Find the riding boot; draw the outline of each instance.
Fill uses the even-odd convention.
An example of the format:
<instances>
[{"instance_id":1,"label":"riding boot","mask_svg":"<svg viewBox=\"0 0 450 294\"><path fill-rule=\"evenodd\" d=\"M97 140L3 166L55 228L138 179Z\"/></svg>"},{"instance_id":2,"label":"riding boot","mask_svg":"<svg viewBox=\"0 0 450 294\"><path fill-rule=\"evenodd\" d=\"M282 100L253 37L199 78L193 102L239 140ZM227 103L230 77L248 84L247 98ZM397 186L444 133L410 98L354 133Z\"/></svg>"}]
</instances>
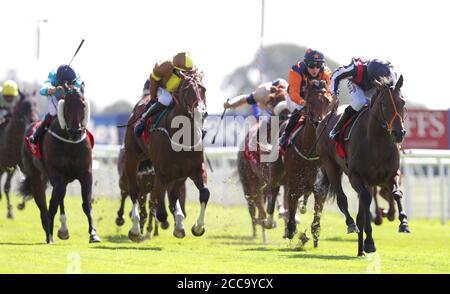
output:
<instances>
[{"instance_id":1,"label":"riding boot","mask_svg":"<svg viewBox=\"0 0 450 294\"><path fill-rule=\"evenodd\" d=\"M329 135L329 138L332 140L337 141L338 137L339 136L337 136L345 123L354 115L358 113L359 112L355 110L350 106L348 106L343 113L334 127L331 131Z\"/></svg>"},{"instance_id":2,"label":"riding boot","mask_svg":"<svg viewBox=\"0 0 450 294\"><path fill-rule=\"evenodd\" d=\"M36 144L40 139L46 131L46 128L48 128L54 117L55 116L49 115L51 114L46 114L46 115L39 126L32 135L29 139L32 144Z\"/></svg>"},{"instance_id":3,"label":"riding boot","mask_svg":"<svg viewBox=\"0 0 450 294\"><path fill-rule=\"evenodd\" d=\"M301 111L297 109L291 114L289 121L282 135L279 140L279 144L280 148L284 149L290 134L294 128L300 118Z\"/></svg>"},{"instance_id":4,"label":"riding boot","mask_svg":"<svg viewBox=\"0 0 450 294\"><path fill-rule=\"evenodd\" d=\"M135 136L140 137L145 128L147 120L147 119L165 109L167 106L159 102L155 102L146 112L144 112L139 120L139 121L134 130Z\"/></svg>"}]
</instances>

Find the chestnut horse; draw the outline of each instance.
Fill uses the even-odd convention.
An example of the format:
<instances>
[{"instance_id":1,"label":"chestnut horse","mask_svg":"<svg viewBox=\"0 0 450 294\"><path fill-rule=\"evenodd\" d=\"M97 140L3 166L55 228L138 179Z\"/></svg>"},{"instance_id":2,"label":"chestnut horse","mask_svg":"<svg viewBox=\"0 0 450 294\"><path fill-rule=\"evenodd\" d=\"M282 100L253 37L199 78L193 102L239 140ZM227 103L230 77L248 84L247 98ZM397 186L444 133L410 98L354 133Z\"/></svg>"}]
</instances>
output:
<instances>
[{"instance_id":1,"label":"chestnut horse","mask_svg":"<svg viewBox=\"0 0 450 294\"><path fill-rule=\"evenodd\" d=\"M285 236L291 240L297 232L296 227L295 216L298 205L299 198L303 195L305 205L309 195L313 193L315 201L314 208L314 218L311 227L311 231L314 241L314 247L318 247L318 242L320 230L320 219L324 204L325 196L315 188L315 184L320 162L315 150L316 140L316 127L330 109L330 100L326 94L328 86L326 81L322 80L310 80L307 85L305 97L305 103L304 112L300 119L304 121L302 126L294 133L291 143L287 148L284 157L284 163L286 174L286 193L288 201L288 219ZM300 245L303 246L308 240L305 233L300 233Z\"/></svg>"},{"instance_id":2,"label":"chestnut horse","mask_svg":"<svg viewBox=\"0 0 450 294\"><path fill-rule=\"evenodd\" d=\"M284 184L284 169L281 157L277 157L276 161L262 162L251 162L246 154L245 147L238 152L237 163L239 176L247 203L252 223L253 238L256 238L256 225L261 225L263 242L267 243L266 229L271 229L276 227L276 223L273 219L273 217L277 196L280 190L280 186ZM280 125L287 120L287 111L285 99L287 93L285 89L278 89L270 103L270 114L279 116L280 121ZM250 151L257 153L260 157L264 154L273 151L278 152L278 145L271 142L271 128L269 123L267 127L262 128L260 123L266 123L268 122L261 120L252 132L257 136L264 131L266 134L267 142L270 146L271 150L264 150L263 145L258 142L258 151ZM247 133L243 145L250 141L251 132ZM265 206L266 202L268 206L266 211ZM256 211L258 211L258 217L256 217Z\"/></svg>"},{"instance_id":3,"label":"chestnut horse","mask_svg":"<svg viewBox=\"0 0 450 294\"><path fill-rule=\"evenodd\" d=\"M409 228L406 214L403 208L402 200L403 194L399 186L399 179L398 175L400 156L397 144L403 141L405 135L404 124L405 102L401 93L401 89L404 77L400 76L397 82L384 78L375 81L376 92L370 104L369 110L360 113L357 123L353 126L349 140L345 142L346 160L337 155L335 146L328 136L323 136L319 139L317 150L323 165L323 172L320 178L320 185L332 195L337 196L337 202L340 209L345 214L348 232L358 232L358 256L363 256L364 252L368 253L375 252L376 248L372 235L372 228L370 218L370 206L372 197L369 191L370 187L378 186L388 189L393 196L399 208L400 232L409 232ZM347 175L354 190L358 193L359 201L359 208L357 216L357 228L348 210L347 196L343 192L341 181L343 171ZM321 123L317 129L317 133L324 131L327 135L338 119L338 115L331 113L330 124ZM363 240L364 231L366 235L366 240Z\"/></svg>"},{"instance_id":4,"label":"chestnut horse","mask_svg":"<svg viewBox=\"0 0 450 294\"><path fill-rule=\"evenodd\" d=\"M127 159L125 167L130 186L130 195L133 203L132 217L133 225L128 234L131 240L137 242L141 241L143 237L140 228L140 219L138 213L138 197L139 193L136 178L139 162L147 159L151 160L155 170L154 184L151 194L152 208L151 213L155 213L159 222L167 222L167 213L163 210L156 208L164 197L167 190L174 193L169 199L178 199L175 203L175 226L173 234L178 238L183 238L185 234L183 222L185 216L181 208L180 189L188 177L192 180L199 191L199 195L201 210L198 219L191 230L194 236L201 236L205 232L204 223L205 212L210 193L207 187L207 174L204 162L204 155L202 141L202 129L203 121L206 115L206 107L205 88L202 84L202 75L198 72L192 72L187 75L180 72L182 79L179 87L173 94L175 104L157 117L157 126L152 127L152 130L144 130L149 133L150 139L148 144L142 139L135 136L133 130L133 123L139 115L135 109L130 117L125 136L125 151ZM183 143L177 142L173 139L182 132ZM180 124L184 125L182 129L176 130Z\"/></svg>"},{"instance_id":5,"label":"chestnut horse","mask_svg":"<svg viewBox=\"0 0 450 294\"><path fill-rule=\"evenodd\" d=\"M92 143L86 129L90 114L89 104L79 90L64 86L65 96L59 101L57 119L53 120L48 130L40 141L42 158L38 159L32 153L26 141L23 145L23 161L25 178L21 185L21 192L25 195L32 194L40 212L41 222L46 235L46 243L53 243L53 234L54 218L59 205L61 225L58 231L58 237L64 240L69 238L67 223L64 207L64 200L67 184L77 179L81 183L82 207L88 221L89 242L101 242L93 225L93 218L91 213L92 191ZM48 210L47 208L45 190L48 180L53 188ZM27 135L35 125L32 124L28 129Z\"/></svg>"},{"instance_id":6,"label":"chestnut horse","mask_svg":"<svg viewBox=\"0 0 450 294\"><path fill-rule=\"evenodd\" d=\"M21 164L21 148L16 147L23 144L25 129L28 124L36 120L36 103L32 98L27 98L24 94L20 92L20 97L13 109L12 114L0 127L0 180L5 172L7 176L4 187L7 203L7 218L13 219L13 212L9 194L11 186L11 180L15 171L17 166ZM0 200L2 196L1 187L0 189Z\"/></svg>"},{"instance_id":7,"label":"chestnut horse","mask_svg":"<svg viewBox=\"0 0 450 294\"><path fill-rule=\"evenodd\" d=\"M136 178L139 192L139 203L141 232L143 233L144 226L148 215L146 207L147 196L152 190L154 178L154 171L151 170L151 164L150 160L140 161ZM125 201L129 195L129 185L125 168L126 162L125 152L124 148L121 148L119 153L118 162L119 182L119 186L121 194L121 204L117 213L116 224L121 227L125 221L123 217ZM159 223L154 213L150 213L147 229L146 238L149 238L153 229L153 220L154 222L155 228L153 236L159 236L158 227ZM183 213L186 215L185 210L186 187L183 185L179 193L181 198L180 202ZM172 191L169 195L170 210L174 215L176 202L173 198L174 193ZM157 209L165 210L165 203L164 199L158 203ZM162 229L166 229L170 226L167 221L161 224ZM149 207L151 202L149 201Z\"/></svg>"}]
</instances>

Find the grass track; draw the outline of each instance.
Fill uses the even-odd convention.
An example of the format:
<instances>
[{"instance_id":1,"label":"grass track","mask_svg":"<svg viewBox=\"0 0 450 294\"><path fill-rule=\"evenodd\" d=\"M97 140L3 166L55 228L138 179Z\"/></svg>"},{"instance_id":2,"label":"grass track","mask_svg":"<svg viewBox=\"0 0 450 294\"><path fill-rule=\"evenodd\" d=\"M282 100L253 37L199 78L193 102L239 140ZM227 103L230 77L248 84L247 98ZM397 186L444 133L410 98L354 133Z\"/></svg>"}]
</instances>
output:
<instances>
[{"instance_id":1,"label":"grass track","mask_svg":"<svg viewBox=\"0 0 450 294\"><path fill-rule=\"evenodd\" d=\"M124 226L118 229L114 221L119 202L104 198L96 199L94 206L94 217L97 231L102 239L102 244L88 244L87 221L81 209L81 197L66 197L66 207L70 237L69 241L61 241L55 235L55 244L49 245L44 244L45 237L41 226L37 206L31 201L24 211L14 210L15 220L6 219L5 199L0 202L0 273L63 273L70 272L93 273L450 273L450 226L441 226L438 221L414 220L410 222L412 234L397 234L398 221L391 223L385 221L381 227L374 226L374 237L378 252L363 258L356 258L357 246L356 235L347 235L344 220L339 214L325 212L322 218L322 232L318 250L313 248L311 240L303 251L295 250L295 241L289 242L281 238L284 224L278 219L278 228L268 231L269 245L261 244L260 231L257 240L250 239L251 229L250 220L246 207L231 207L227 208L209 204L206 215L207 231L203 237L198 238L191 235L190 228L196 219L198 211L198 204L187 206L186 237L180 240L172 236L173 218L169 218L171 225L167 231L160 230L160 236L138 244L131 243L126 236L132 222L127 218ZM309 228L313 213L309 211L302 219L302 224L299 228ZM56 218L55 234L60 221ZM20 200L16 197L12 197L15 204ZM127 203L127 214L131 206Z\"/></svg>"}]
</instances>

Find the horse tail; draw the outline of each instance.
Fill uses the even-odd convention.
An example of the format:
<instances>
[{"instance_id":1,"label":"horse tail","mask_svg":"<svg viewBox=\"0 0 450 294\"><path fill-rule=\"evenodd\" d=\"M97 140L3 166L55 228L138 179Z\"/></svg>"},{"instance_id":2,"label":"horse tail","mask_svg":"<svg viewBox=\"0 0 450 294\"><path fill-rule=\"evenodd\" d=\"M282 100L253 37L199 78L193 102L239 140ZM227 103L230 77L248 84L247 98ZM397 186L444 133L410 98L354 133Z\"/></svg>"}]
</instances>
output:
<instances>
[{"instance_id":1,"label":"horse tail","mask_svg":"<svg viewBox=\"0 0 450 294\"><path fill-rule=\"evenodd\" d=\"M26 177L22 180L21 180L19 188L19 193L24 196L28 196L32 195L32 187L31 178L28 176L24 176Z\"/></svg>"},{"instance_id":2,"label":"horse tail","mask_svg":"<svg viewBox=\"0 0 450 294\"><path fill-rule=\"evenodd\" d=\"M337 196L336 188L331 184L328 176L324 168L323 167L319 168L319 169L315 184L315 190L322 195L323 195L328 199L330 199L332 203L336 200ZM342 173L339 177L340 181L342 177Z\"/></svg>"}]
</instances>

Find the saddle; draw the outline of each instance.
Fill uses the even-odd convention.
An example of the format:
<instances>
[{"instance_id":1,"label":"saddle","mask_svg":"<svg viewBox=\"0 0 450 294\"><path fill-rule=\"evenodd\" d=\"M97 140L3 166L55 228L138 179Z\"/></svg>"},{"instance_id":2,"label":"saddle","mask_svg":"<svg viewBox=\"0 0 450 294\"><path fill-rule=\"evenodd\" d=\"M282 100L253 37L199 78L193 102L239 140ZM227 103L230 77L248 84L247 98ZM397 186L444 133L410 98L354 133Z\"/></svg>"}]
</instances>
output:
<instances>
[{"instance_id":1,"label":"saddle","mask_svg":"<svg viewBox=\"0 0 450 294\"><path fill-rule=\"evenodd\" d=\"M336 152L339 157L345 159L346 157L345 142L349 141L351 137L352 131L354 127L357 123L359 119L364 112L368 111L369 107L368 106L364 106L358 113L347 120L344 124L341 130L338 135L338 140L334 142L336 146Z\"/></svg>"},{"instance_id":2,"label":"saddle","mask_svg":"<svg viewBox=\"0 0 450 294\"><path fill-rule=\"evenodd\" d=\"M304 127L304 125L306 120L306 116L302 114L294 127L287 140L287 144L286 148L293 144L297 136L301 131Z\"/></svg>"},{"instance_id":3,"label":"saddle","mask_svg":"<svg viewBox=\"0 0 450 294\"><path fill-rule=\"evenodd\" d=\"M145 129L142 133L140 138L146 143L144 144L149 144L150 140L150 135L156 128L162 118L167 112L169 108L166 108L158 114L154 116L149 117L146 122L146 126ZM136 121L134 124L134 128L140 122Z\"/></svg>"}]
</instances>

